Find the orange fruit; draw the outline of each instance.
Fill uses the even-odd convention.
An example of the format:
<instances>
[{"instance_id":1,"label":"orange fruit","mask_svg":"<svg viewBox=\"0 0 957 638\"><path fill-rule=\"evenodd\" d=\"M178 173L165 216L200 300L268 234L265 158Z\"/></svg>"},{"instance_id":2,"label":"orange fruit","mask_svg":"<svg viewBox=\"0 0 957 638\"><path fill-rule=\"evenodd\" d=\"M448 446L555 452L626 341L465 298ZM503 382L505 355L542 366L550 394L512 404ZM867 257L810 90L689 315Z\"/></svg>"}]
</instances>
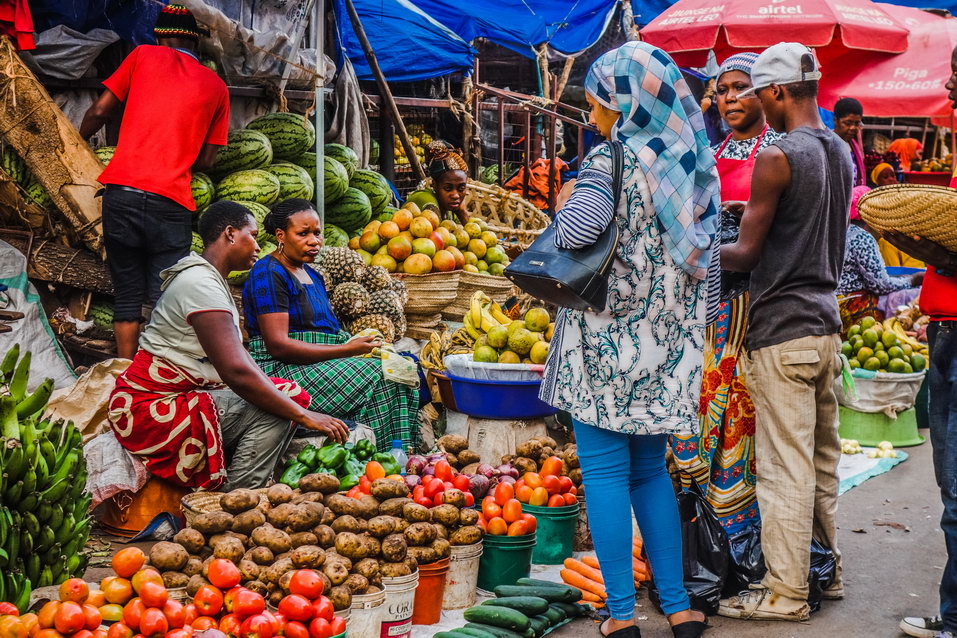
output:
<instances>
[{"instance_id":1,"label":"orange fruit","mask_svg":"<svg viewBox=\"0 0 957 638\"><path fill-rule=\"evenodd\" d=\"M122 578L130 578L142 568L146 561L146 555L141 549L134 547L129 547L121 550L115 554L112 560L111 565L115 573Z\"/></svg>"}]
</instances>

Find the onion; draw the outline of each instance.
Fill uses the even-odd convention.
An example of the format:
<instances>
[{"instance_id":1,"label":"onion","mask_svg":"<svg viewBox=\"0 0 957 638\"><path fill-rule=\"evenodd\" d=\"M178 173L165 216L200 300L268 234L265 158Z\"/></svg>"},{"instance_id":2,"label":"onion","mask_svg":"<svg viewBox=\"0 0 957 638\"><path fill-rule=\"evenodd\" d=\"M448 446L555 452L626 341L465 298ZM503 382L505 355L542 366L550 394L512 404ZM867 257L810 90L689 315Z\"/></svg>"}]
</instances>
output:
<instances>
[{"instance_id":1,"label":"onion","mask_svg":"<svg viewBox=\"0 0 957 638\"><path fill-rule=\"evenodd\" d=\"M424 468L420 474L422 476L434 476L435 472L435 467L433 464L429 464Z\"/></svg>"},{"instance_id":2,"label":"onion","mask_svg":"<svg viewBox=\"0 0 957 638\"><path fill-rule=\"evenodd\" d=\"M496 469L504 476L509 476L517 480L519 477L519 473L517 469L510 464L503 464Z\"/></svg>"},{"instance_id":3,"label":"onion","mask_svg":"<svg viewBox=\"0 0 957 638\"><path fill-rule=\"evenodd\" d=\"M488 478L492 478L495 474L495 469L491 465L484 463L478 465L475 473L480 474Z\"/></svg>"},{"instance_id":4,"label":"onion","mask_svg":"<svg viewBox=\"0 0 957 638\"><path fill-rule=\"evenodd\" d=\"M406 469L407 473L417 474L421 474L427 464L425 457L418 455L414 455L409 458Z\"/></svg>"},{"instance_id":5,"label":"onion","mask_svg":"<svg viewBox=\"0 0 957 638\"><path fill-rule=\"evenodd\" d=\"M487 477L481 474L475 474L471 476L469 483L469 490L477 503L479 501L488 493L490 481Z\"/></svg>"},{"instance_id":6,"label":"onion","mask_svg":"<svg viewBox=\"0 0 957 638\"><path fill-rule=\"evenodd\" d=\"M436 453L428 455L427 459L429 463L432 463L443 460L447 460L447 457L445 453Z\"/></svg>"},{"instance_id":7,"label":"onion","mask_svg":"<svg viewBox=\"0 0 957 638\"><path fill-rule=\"evenodd\" d=\"M404 478L407 487L411 490L417 486L421 484L421 477L417 475L413 474L407 474Z\"/></svg>"},{"instance_id":8,"label":"onion","mask_svg":"<svg viewBox=\"0 0 957 638\"><path fill-rule=\"evenodd\" d=\"M504 475L499 478L500 483L506 483L513 484L517 481L516 480L515 478L509 475Z\"/></svg>"}]
</instances>

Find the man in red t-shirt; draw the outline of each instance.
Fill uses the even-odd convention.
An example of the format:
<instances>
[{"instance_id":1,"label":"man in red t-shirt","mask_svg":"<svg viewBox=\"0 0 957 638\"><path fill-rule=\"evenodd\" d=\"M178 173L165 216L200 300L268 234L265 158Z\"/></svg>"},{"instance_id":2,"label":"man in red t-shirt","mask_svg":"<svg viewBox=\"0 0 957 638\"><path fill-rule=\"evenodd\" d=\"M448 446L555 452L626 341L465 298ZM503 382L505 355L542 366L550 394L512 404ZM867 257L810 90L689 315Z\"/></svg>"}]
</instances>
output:
<instances>
[{"instance_id":1,"label":"man in red t-shirt","mask_svg":"<svg viewBox=\"0 0 957 638\"><path fill-rule=\"evenodd\" d=\"M124 106L116 152L98 180L106 187L103 199L103 224L107 257L115 293L114 320L118 356L131 359L137 351L143 304L154 304L160 293L160 273L188 254L191 241L191 217L195 208L190 185L193 170L202 170L212 165L219 147L227 143L229 116L229 96L225 83L211 70L200 63L197 54L200 31L192 14L182 5L170 4L162 9L154 31L159 46L145 45L137 47L104 83L106 90L85 114L79 133L87 140Z\"/></svg>"},{"instance_id":2,"label":"man in red t-shirt","mask_svg":"<svg viewBox=\"0 0 957 638\"><path fill-rule=\"evenodd\" d=\"M921 310L931 317L927 332L930 352L928 371L929 423L936 480L940 489L944 509L941 521L947 553L947 560L940 582L940 616L925 618L904 618L899 627L909 636L939 636L944 638L957 636L957 254L929 240L886 232L885 237L899 249L928 264L919 300ZM951 57L952 74L946 85L953 105L957 109L957 47Z\"/></svg>"}]
</instances>

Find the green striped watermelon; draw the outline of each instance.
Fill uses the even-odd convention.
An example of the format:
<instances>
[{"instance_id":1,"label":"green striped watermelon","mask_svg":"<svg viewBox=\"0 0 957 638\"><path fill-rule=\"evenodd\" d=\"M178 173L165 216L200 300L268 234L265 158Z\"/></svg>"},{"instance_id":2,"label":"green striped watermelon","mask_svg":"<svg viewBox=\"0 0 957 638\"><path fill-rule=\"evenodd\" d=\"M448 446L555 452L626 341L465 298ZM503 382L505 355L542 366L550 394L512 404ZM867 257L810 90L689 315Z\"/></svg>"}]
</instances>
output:
<instances>
[{"instance_id":1,"label":"green striped watermelon","mask_svg":"<svg viewBox=\"0 0 957 638\"><path fill-rule=\"evenodd\" d=\"M344 230L336 225L328 223L324 225L324 246L329 247L344 247L348 245L349 239L349 234Z\"/></svg>"},{"instance_id":2,"label":"green striped watermelon","mask_svg":"<svg viewBox=\"0 0 957 638\"><path fill-rule=\"evenodd\" d=\"M211 178L203 172L194 172L190 184L196 211L201 211L211 204L215 195L215 187Z\"/></svg>"},{"instance_id":3,"label":"green striped watermelon","mask_svg":"<svg viewBox=\"0 0 957 638\"><path fill-rule=\"evenodd\" d=\"M392 201L392 192L385 178L377 172L366 169L358 169L353 174L349 182L349 186L363 191L369 198L373 211L373 215L378 215Z\"/></svg>"},{"instance_id":4,"label":"green striped watermelon","mask_svg":"<svg viewBox=\"0 0 957 638\"><path fill-rule=\"evenodd\" d=\"M341 198L349 187L349 173L342 163L328 156L324 157L324 202L327 206Z\"/></svg>"},{"instance_id":5,"label":"green striped watermelon","mask_svg":"<svg viewBox=\"0 0 957 638\"><path fill-rule=\"evenodd\" d=\"M371 139L369 149L369 164L377 164L379 160L380 156L380 145L378 141L374 139Z\"/></svg>"},{"instance_id":6,"label":"green striped watermelon","mask_svg":"<svg viewBox=\"0 0 957 638\"><path fill-rule=\"evenodd\" d=\"M25 178L28 172L23 160L12 147L8 145L4 145L0 159L0 168L16 183L21 185L25 183Z\"/></svg>"},{"instance_id":7,"label":"green striped watermelon","mask_svg":"<svg viewBox=\"0 0 957 638\"><path fill-rule=\"evenodd\" d=\"M257 118L248 124L246 128L264 133L269 139L272 146L274 159L293 159L298 157L304 152L314 147L316 139L315 127L310 120L301 114L289 113L271 113Z\"/></svg>"},{"instance_id":8,"label":"green striped watermelon","mask_svg":"<svg viewBox=\"0 0 957 638\"><path fill-rule=\"evenodd\" d=\"M116 146L104 146L94 150L94 153L96 156L104 166L107 166L111 160L115 152Z\"/></svg>"},{"instance_id":9,"label":"green striped watermelon","mask_svg":"<svg viewBox=\"0 0 957 638\"><path fill-rule=\"evenodd\" d=\"M268 137L263 132L243 129L229 131L227 146L219 148L211 173L220 176L239 170L246 170L260 168L267 166L272 162L273 156L271 144Z\"/></svg>"},{"instance_id":10,"label":"green striped watermelon","mask_svg":"<svg viewBox=\"0 0 957 638\"><path fill-rule=\"evenodd\" d=\"M341 163L345 167L348 174L348 178L351 180L353 174L359 167L359 159L356 153L350 148L344 145L335 143L331 143L324 146L324 151L325 155L334 159Z\"/></svg>"},{"instance_id":11,"label":"green striped watermelon","mask_svg":"<svg viewBox=\"0 0 957 638\"><path fill-rule=\"evenodd\" d=\"M196 253L201 254L204 248L204 245L201 236L196 232L191 232L191 251Z\"/></svg>"},{"instance_id":12,"label":"green striped watermelon","mask_svg":"<svg viewBox=\"0 0 957 638\"><path fill-rule=\"evenodd\" d=\"M314 191L314 185L306 170L300 166L287 162L282 162L271 165L266 169L279 179L280 185L279 201L291 198L300 198L312 201Z\"/></svg>"},{"instance_id":13,"label":"green striped watermelon","mask_svg":"<svg viewBox=\"0 0 957 638\"><path fill-rule=\"evenodd\" d=\"M29 200L40 208L47 211L55 209L55 205L52 199L46 190L36 179L31 173L28 173L27 181L23 186L28 200Z\"/></svg>"},{"instance_id":14,"label":"green striped watermelon","mask_svg":"<svg viewBox=\"0 0 957 638\"><path fill-rule=\"evenodd\" d=\"M236 201L236 203L240 204L247 208L256 220L258 224L262 224L266 216L269 212L269 208L259 203L252 201Z\"/></svg>"},{"instance_id":15,"label":"green striped watermelon","mask_svg":"<svg viewBox=\"0 0 957 638\"><path fill-rule=\"evenodd\" d=\"M315 184L317 173L317 153L310 151L308 151L303 153L297 158L293 160L293 163L306 169Z\"/></svg>"},{"instance_id":16,"label":"green striped watermelon","mask_svg":"<svg viewBox=\"0 0 957 638\"><path fill-rule=\"evenodd\" d=\"M364 226L370 221L372 214L372 208L368 197L361 191L351 187L346 190L345 194L334 203L326 207L325 214L325 222L333 224L340 227L347 232L351 232Z\"/></svg>"},{"instance_id":17,"label":"green striped watermelon","mask_svg":"<svg viewBox=\"0 0 957 638\"><path fill-rule=\"evenodd\" d=\"M278 199L280 191L280 180L269 171L260 169L238 171L231 173L222 179L216 186L216 195L218 200L245 201L250 201L266 205L270 205Z\"/></svg>"},{"instance_id":18,"label":"green striped watermelon","mask_svg":"<svg viewBox=\"0 0 957 638\"><path fill-rule=\"evenodd\" d=\"M93 321L94 325L102 329L112 329L114 310L113 304L107 301L96 301L90 305L86 315L87 321Z\"/></svg>"}]
</instances>

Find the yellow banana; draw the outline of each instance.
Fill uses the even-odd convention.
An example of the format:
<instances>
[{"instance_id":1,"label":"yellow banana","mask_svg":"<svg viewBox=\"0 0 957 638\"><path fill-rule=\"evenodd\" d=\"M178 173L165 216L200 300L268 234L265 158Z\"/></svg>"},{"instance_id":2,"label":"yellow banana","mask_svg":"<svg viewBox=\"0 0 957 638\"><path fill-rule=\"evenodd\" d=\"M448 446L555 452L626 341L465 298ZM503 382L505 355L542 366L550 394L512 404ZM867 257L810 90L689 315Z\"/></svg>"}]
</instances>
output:
<instances>
[{"instance_id":1,"label":"yellow banana","mask_svg":"<svg viewBox=\"0 0 957 638\"><path fill-rule=\"evenodd\" d=\"M474 293L470 301L469 311L468 315L471 320L472 325L477 327L481 325L481 315L482 307L479 292Z\"/></svg>"},{"instance_id":2,"label":"yellow banana","mask_svg":"<svg viewBox=\"0 0 957 638\"><path fill-rule=\"evenodd\" d=\"M512 319L506 315L498 303L493 301L491 305L491 310L490 310L492 317L502 325L507 327L512 321Z\"/></svg>"},{"instance_id":3,"label":"yellow banana","mask_svg":"<svg viewBox=\"0 0 957 638\"><path fill-rule=\"evenodd\" d=\"M482 320L481 325L482 332L488 333L493 328L501 325L492 315L489 309L489 306L485 306L482 310L481 315Z\"/></svg>"},{"instance_id":4,"label":"yellow banana","mask_svg":"<svg viewBox=\"0 0 957 638\"><path fill-rule=\"evenodd\" d=\"M473 325L472 320L471 314L466 314L463 319L463 323L466 330L470 336L474 339L478 339L482 334L478 328ZM480 317L481 320L481 314Z\"/></svg>"}]
</instances>

